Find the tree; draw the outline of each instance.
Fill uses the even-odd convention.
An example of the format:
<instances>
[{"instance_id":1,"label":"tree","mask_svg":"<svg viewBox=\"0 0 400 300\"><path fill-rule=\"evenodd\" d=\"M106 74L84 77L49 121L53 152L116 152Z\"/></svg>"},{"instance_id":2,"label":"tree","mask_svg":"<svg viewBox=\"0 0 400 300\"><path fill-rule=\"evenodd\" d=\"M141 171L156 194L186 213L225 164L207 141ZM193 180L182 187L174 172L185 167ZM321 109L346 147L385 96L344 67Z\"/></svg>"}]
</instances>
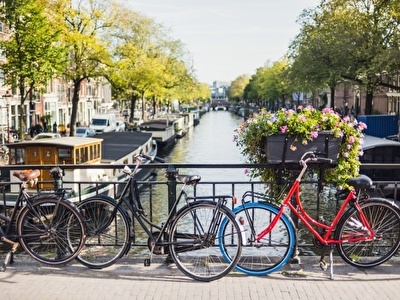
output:
<instances>
[{"instance_id":1,"label":"tree","mask_svg":"<svg viewBox=\"0 0 400 300\"><path fill-rule=\"evenodd\" d=\"M45 9L47 1L17 0L5 0L0 12L0 21L8 25L9 29L7 38L0 41L0 48L6 56L6 60L0 67L4 74L5 80L5 84L11 86L13 90L18 89L20 97L19 116L19 130L20 136L23 140L26 126L24 116L26 116L25 106L25 102L28 98L32 102L35 91L43 91L48 80L62 69L65 55L64 48L58 43L59 29L56 23L52 23L46 16Z\"/></svg>"},{"instance_id":2,"label":"tree","mask_svg":"<svg viewBox=\"0 0 400 300\"><path fill-rule=\"evenodd\" d=\"M108 42L102 36L106 28L110 27L115 15L114 5L109 0L81 0L77 1L57 0L53 4L52 11L56 11L59 16L64 20L64 28L62 41L68 48L68 65L64 71L65 78L73 83L73 87L72 106L70 124L70 134L72 137L75 133L75 129L80 91L82 82L91 78L97 78L102 77L105 73L105 68L110 61L109 48Z\"/></svg>"},{"instance_id":3,"label":"tree","mask_svg":"<svg viewBox=\"0 0 400 300\"><path fill-rule=\"evenodd\" d=\"M367 95L365 113L371 114L373 95L379 86L395 87L382 80L398 74L398 63L391 66L383 63L388 56L394 56L399 53L399 36L398 31L399 19L396 13L399 4L395 1L369 0L334 0L322 2L320 6L315 9L304 12L301 18L303 22L301 32L292 43L290 51L292 81L296 76L299 80L304 80L308 89L311 85L330 86L332 99L334 95L334 91L338 83L349 81L364 87ZM382 78L383 70L386 75Z\"/></svg>"},{"instance_id":4,"label":"tree","mask_svg":"<svg viewBox=\"0 0 400 300\"><path fill-rule=\"evenodd\" d=\"M193 83L190 71L183 59L185 54L183 46L180 41L171 39L168 35L166 29L152 20L138 13L132 11L125 7L121 6L118 11L114 26L109 28L108 33L109 38L112 42L112 53L113 61L112 66L108 68L108 72L107 77L118 94L119 98L126 98L131 100L131 110L133 113L137 100L141 98L142 106L142 112L144 113L146 98L151 98L151 104L155 110L157 104L168 104L174 97L182 96L184 87L190 91Z\"/></svg>"},{"instance_id":5,"label":"tree","mask_svg":"<svg viewBox=\"0 0 400 300\"><path fill-rule=\"evenodd\" d=\"M246 86L249 82L251 78L247 75L241 75L234 80L233 80L230 86L228 93L228 97L230 100L234 100L238 102L244 99L244 90Z\"/></svg>"}]
</instances>

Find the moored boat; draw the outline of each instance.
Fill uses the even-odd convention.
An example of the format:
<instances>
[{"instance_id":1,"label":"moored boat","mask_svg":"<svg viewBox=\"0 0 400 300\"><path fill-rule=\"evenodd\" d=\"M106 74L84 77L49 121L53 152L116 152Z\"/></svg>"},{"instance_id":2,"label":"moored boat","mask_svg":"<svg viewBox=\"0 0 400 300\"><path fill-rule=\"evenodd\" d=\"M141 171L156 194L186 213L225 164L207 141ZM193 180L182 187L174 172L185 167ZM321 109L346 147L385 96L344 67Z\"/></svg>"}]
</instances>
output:
<instances>
[{"instance_id":1,"label":"moored boat","mask_svg":"<svg viewBox=\"0 0 400 300\"><path fill-rule=\"evenodd\" d=\"M176 135L174 123L173 121L166 118L158 118L156 119L150 120L143 123L139 126L141 132L151 133L153 138L157 143L159 150L164 152L169 150L175 145L176 141Z\"/></svg>"},{"instance_id":2,"label":"moored boat","mask_svg":"<svg viewBox=\"0 0 400 300\"><path fill-rule=\"evenodd\" d=\"M116 132L104 133L95 138L67 137L26 141L8 145L10 149L10 165L42 165L57 166L61 167L64 172L63 180L74 193L70 194L80 195L80 200L98 194L109 194L115 185L106 182L122 181L125 177L117 170L98 167L94 168L74 168L70 165L80 165L125 164L133 164L136 153L143 152L153 157L157 152L157 146L150 133L134 132ZM48 170L42 169L40 179L40 189L50 189L54 188L54 182ZM154 174L152 168L142 168L138 174L138 180L146 180L150 176ZM19 191L19 186L13 183L10 188L10 192L14 193ZM18 182L18 180L12 176L13 170L10 168L10 182Z\"/></svg>"}]
</instances>

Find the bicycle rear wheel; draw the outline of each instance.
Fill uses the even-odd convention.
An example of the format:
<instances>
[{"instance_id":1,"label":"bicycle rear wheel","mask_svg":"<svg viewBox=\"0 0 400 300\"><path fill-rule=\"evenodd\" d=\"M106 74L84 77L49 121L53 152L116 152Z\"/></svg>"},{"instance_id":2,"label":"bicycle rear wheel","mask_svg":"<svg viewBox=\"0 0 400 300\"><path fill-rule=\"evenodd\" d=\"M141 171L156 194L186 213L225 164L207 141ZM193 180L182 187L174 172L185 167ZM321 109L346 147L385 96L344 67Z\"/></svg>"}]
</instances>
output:
<instances>
[{"instance_id":1,"label":"bicycle rear wheel","mask_svg":"<svg viewBox=\"0 0 400 300\"><path fill-rule=\"evenodd\" d=\"M279 208L269 204L256 202L252 203L248 202L233 209L237 222L242 223L243 241L242 254L235 268L240 271L248 275L257 276L266 275L278 270L285 265L292 256L296 243L296 235L295 228L291 220L286 215L282 215L272 230L259 241L256 240L257 234L268 227L278 212ZM221 227L221 236L229 225L227 223L223 223ZM227 251L223 251L224 257L228 260L232 259L230 255Z\"/></svg>"},{"instance_id":2,"label":"bicycle rear wheel","mask_svg":"<svg viewBox=\"0 0 400 300\"><path fill-rule=\"evenodd\" d=\"M27 204L21 211L17 221L17 233L20 237L20 243L24 250L36 260L49 265L62 265L74 259L79 253L84 246L86 235L86 230L85 223L76 206L66 200L62 200L55 198L39 198L34 200L30 208Z\"/></svg>"},{"instance_id":3,"label":"bicycle rear wheel","mask_svg":"<svg viewBox=\"0 0 400 300\"><path fill-rule=\"evenodd\" d=\"M117 206L115 199L100 196L87 199L81 202L78 207L84 216L87 224L87 237L85 246L77 258L79 262L88 267L94 269L100 269L105 268L113 264L129 251L131 235L130 234L130 221L125 209L121 206Z\"/></svg>"},{"instance_id":4,"label":"bicycle rear wheel","mask_svg":"<svg viewBox=\"0 0 400 300\"><path fill-rule=\"evenodd\" d=\"M376 236L373 240L350 243L345 242L337 245L338 252L342 259L353 266L366 268L379 265L391 258L399 248L400 242L400 210L389 201L385 199L374 198L368 200L361 204L361 208L367 220ZM360 218L360 213L354 208L352 208L345 213L339 222L335 231L335 239L342 240L347 240L351 238L362 237L369 233L363 227L363 223Z\"/></svg>"},{"instance_id":5,"label":"bicycle rear wheel","mask_svg":"<svg viewBox=\"0 0 400 300\"><path fill-rule=\"evenodd\" d=\"M177 266L183 273L192 278L199 281L211 281L221 278L229 273L234 267L240 257L241 251L241 237L240 228L231 211L225 207L218 207L216 203L212 201L198 201L189 204L180 210L172 224L169 238L170 246L170 253ZM220 249L221 245L218 236L219 227L223 219L227 224L223 239L225 243L226 251L230 252L231 261L227 261L223 256Z\"/></svg>"}]
</instances>

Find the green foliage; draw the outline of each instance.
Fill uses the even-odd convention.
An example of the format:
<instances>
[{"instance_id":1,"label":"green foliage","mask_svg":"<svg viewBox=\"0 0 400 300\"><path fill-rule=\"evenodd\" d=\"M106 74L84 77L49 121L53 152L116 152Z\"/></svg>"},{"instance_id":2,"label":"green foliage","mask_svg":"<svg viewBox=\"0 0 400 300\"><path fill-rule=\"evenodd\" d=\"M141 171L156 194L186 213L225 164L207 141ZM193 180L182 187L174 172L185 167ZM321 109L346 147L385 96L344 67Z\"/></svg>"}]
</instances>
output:
<instances>
[{"instance_id":1,"label":"green foliage","mask_svg":"<svg viewBox=\"0 0 400 300\"><path fill-rule=\"evenodd\" d=\"M262 111L241 124L237 131L235 138L236 144L241 148L241 153L245 156L249 163L268 164L264 141L267 136L283 133L295 137L298 143L306 144L315 139L321 131L327 131L337 138L342 138L339 155L336 168L328 170L325 174L325 180L337 183L340 189L348 187L345 182L348 179L358 175L360 165L359 158L362 153L363 131L367 126L363 123L352 120L348 117L343 118L338 114L329 108L318 110L308 106L297 111L282 109L275 113L270 111ZM257 168L250 171L250 177L255 177L259 176L263 181L270 182L277 182L277 177L276 170L268 168ZM297 151L296 143L289 146L291 151Z\"/></svg>"}]
</instances>

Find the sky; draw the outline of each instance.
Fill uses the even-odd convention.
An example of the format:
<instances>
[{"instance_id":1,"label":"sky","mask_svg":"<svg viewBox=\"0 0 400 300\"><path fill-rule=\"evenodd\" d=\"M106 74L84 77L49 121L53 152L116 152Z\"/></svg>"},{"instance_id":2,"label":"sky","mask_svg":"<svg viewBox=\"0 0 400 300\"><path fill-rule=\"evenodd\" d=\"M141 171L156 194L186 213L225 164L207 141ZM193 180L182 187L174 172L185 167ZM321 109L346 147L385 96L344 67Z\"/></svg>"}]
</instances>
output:
<instances>
[{"instance_id":1,"label":"sky","mask_svg":"<svg viewBox=\"0 0 400 300\"><path fill-rule=\"evenodd\" d=\"M169 30L169 36L174 39L178 39L183 43L195 70L195 76L200 82L211 84L215 81L231 82L241 75L253 75L259 67L282 59L287 51L291 42L299 32L300 27L296 21L304 9L313 8L319 4L320 0L215 0L148 0L142 1L124 0L125 4L135 11L139 12L159 23Z\"/></svg>"}]
</instances>

